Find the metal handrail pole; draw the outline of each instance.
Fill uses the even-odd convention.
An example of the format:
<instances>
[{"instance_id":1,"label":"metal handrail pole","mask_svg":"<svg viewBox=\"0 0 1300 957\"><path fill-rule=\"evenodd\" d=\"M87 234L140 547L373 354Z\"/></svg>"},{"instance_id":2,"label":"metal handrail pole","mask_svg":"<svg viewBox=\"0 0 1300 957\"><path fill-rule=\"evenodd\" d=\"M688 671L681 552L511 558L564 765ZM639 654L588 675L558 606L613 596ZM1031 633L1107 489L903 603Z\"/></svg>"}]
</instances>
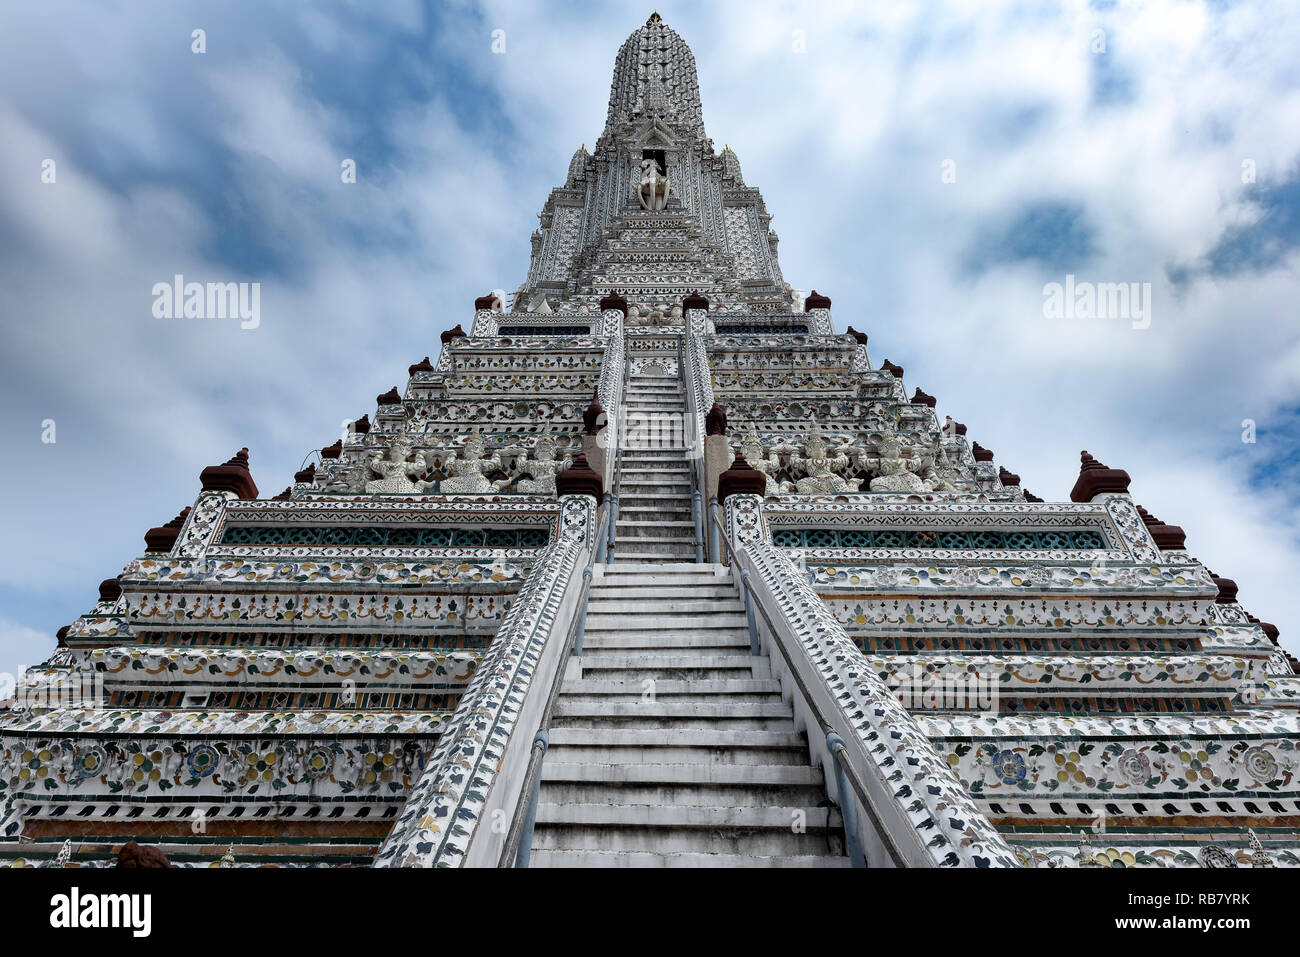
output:
<instances>
[{"instance_id":1,"label":"metal handrail pole","mask_svg":"<svg viewBox=\"0 0 1300 957\"><path fill-rule=\"evenodd\" d=\"M750 572L743 569L740 574L742 591L744 598L747 626L749 634L751 655L757 657L760 653L760 647L754 614L753 601L749 580Z\"/></svg>"},{"instance_id":2,"label":"metal handrail pole","mask_svg":"<svg viewBox=\"0 0 1300 957\"><path fill-rule=\"evenodd\" d=\"M840 756L848 750L838 732L830 731L826 736L826 744L834 763L837 788L846 840L846 850L853 868L866 868L866 863L858 827L856 803Z\"/></svg>"},{"instance_id":3,"label":"metal handrail pole","mask_svg":"<svg viewBox=\"0 0 1300 957\"><path fill-rule=\"evenodd\" d=\"M549 746L549 736L546 730L542 729L535 735L532 746L534 753L539 752L537 770L533 783L527 812L516 855L515 867L524 868L529 867L541 782L540 763Z\"/></svg>"},{"instance_id":4,"label":"metal handrail pole","mask_svg":"<svg viewBox=\"0 0 1300 957\"><path fill-rule=\"evenodd\" d=\"M580 602L579 616L575 640L571 656L581 657L587 614L589 593L593 574L593 567L589 564L583 571L583 592Z\"/></svg>"},{"instance_id":5,"label":"metal handrail pole","mask_svg":"<svg viewBox=\"0 0 1300 957\"><path fill-rule=\"evenodd\" d=\"M722 557L719 534L720 524L717 519L719 504L716 496L711 496L709 503L709 556L715 563L722 564Z\"/></svg>"}]
</instances>

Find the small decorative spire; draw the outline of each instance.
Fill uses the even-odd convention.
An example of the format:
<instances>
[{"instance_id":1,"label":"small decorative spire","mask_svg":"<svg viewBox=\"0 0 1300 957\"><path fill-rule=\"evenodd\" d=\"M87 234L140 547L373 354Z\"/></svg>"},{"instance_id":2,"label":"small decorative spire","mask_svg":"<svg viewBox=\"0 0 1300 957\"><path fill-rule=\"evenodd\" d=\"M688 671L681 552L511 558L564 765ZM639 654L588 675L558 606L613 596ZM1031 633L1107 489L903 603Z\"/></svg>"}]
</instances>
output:
<instances>
[{"instance_id":1,"label":"small decorative spire","mask_svg":"<svg viewBox=\"0 0 1300 957\"><path fill-rule=\"evenodd\" d=\"M994 457L993 451L983 447L977 442L973 442L971 448L973 457L976 462L992 462Z\"/></svg>"},{"instance_id":2,"label":"small decorative spire","mask_svg":"<svg viewBox=\"0 0 1300 957\"><path fill-rule=\"evenodd\" d=\"M753 494L761 497L765 494L767 486L767 478L764 473L752 467L747 461L743 453L738 450L730 467L718 476L718 500L721 504L732 494Z\"/></svg>"},{"instance_id":3,"label":"small decorative spire","mask_svg":"<svg viewBox=\"0 0 1300 957\"><path fill-rule=\"evenodd\" d=\"M999 466L999 481L1005 487L1020 486L1021 478L1019 475L1009 472L1005 467Z\"/></svg>"},{"instance_id":4,"label":"small decorative spire","mask_svg":"<svg viewBox=\"0 0 1300 957\"><path fill-rule=\"evenodd\" d=\"M693 292L684 298L682 306L683 312L695 309L708 311L709 307L709 300L697 292Z\"/></svg>"},{"instance_id":5,"label":"small decorative spire","mask_svg":"<svg viewBox=\"0 0 1300 957\"><path fill-rule=\"evenodd\" d=\"M427 355L419 362L408 367L408 377L414 377L417 373L424 372L430 372L434 371L434 367Z\"/></svg>"},{"instance_id":6,"label":"small decorative spire","mask_svg":"<svg viewBox=\"0 0 1300 957\"><path fill-rule=\"evenodd\" d=\"M1137 510L1158 548L1162 550L1180 550L1185 548L1185 533L1181 527L1163 523L1139 504Z\"/></svg>"},{"instance_id":7,"label":"small decorative spire","mask_svg":"<svg viewBox=\"0 0 1300 957\"><path fill-rule=\"evenodd\" d=\"M831 307L831 298L820 294L814 289L805 299L804 306L805 312L815 309L825 309L829 310Z\"/></svg>"},{"instance_id":8,"label":"small decorative spire","mask_svg":"<svg viewBox=\"0 0 1300 957\"><path fill-rule=\"evenodd\" d=\"M925 392L918 387L915 391L913 398L911 400L912 403L925 405L933 409L937 404L937 398Z\"/></svg>"},{"instance_id":9,"label":"small decorative spire","mask_svg":"<svg viewBox=\"0 0 1300 957\"><path fill-rule=\"evenodd\" d=\"M621 311L626 318L628 311L628 303L626 298L615 294L611 294L602 298L599 302L599 308L602 313L606 311L615 310Z\"/></svg>"},{"instance_id":10,"label":"small decorative spire","mask_svg":"<svg viewBox=\"0 0 1300 957\"><path fill-rule=\"evenodd\" d=\"M583 414L584 434L590 436L598 434L608 424L605 411L597 396L593 396L592 400Z\"/></svg>"},{"instance_id":11,"label":"small decorative spire","mask_svg":"<svg viewBox=\"0 0 1300 957\"><path fill-rule=\"evenodd\" d=\"M99 585L98 591L100 602L114 602L122 595L122 587L119 578L110 578L102 581Z\"/></svg>"},{"instance_id":12,"label":"small decorative spire","mask_svg":"<svg viewBox=\"0 0 1300 957\"><path fill-rule=\"evenodd\" d=\"M1112 494L1127 493L1131 480L1127 472L1117 469L1109 469L1085 450L1081 454L1080 474L1070 494L1071 500L1078 503L1090 502L1099 494L1108 493Z\"/></svg>"},{"instance_id":13,"label":"small decorative spire","mask_svg":"<svg viewBox=\"0 0 1300 957\"><path fill-rule=\"evenodd\" d=\"M379 406L392 405L400 405L402 402L402 398L396 387L392 387L389 391L378 396L376 400Z\"/></svg>"},{"instance_id":14,"label":"small decorative spire","mask_svg":"<svg viewBox=\"0 0 1300 957\"><path fill-rule=\"evenodd\" d=\"M256 499L258 495L257 487L252 478L249 468L249 453L247 448L243 448L222 465L209 466L201 471L200 478L202 489L206 491L225 491L234 492L239 499Z\"/></svg>"},{"instance_id":15,"label":"small decorative spire","mask_svg":"<svg viewBox=\"0 0 1300 957\"><path fill-rule=\"evenodd\" d=\"M337 459L341 456L342 448L342 440L340 439L334 443L319 450L323 459Z\"/></svg>"},{"instance_id":16,"label":"small decorative spire","mask_svg":"<svg viewBox=\"0 0 1300 957\"><path fill-rule=\"evenodd\" d=\"M868 345L868 335L856 330L851 325L847 327L847 334L853 337L859 345Z\"/></svg>"},{"instance_id":17,"label":"small decorative spire","mask_svg":"<svg viewBox=\"0 0 1300 957\"><path fill-rule=\"evenodd\" d=\"M587 495L595 498L598 504L602 502L604 497L603 480L591 467L584 453L579 453L569 468L556 475L556 490L558 496L571 495Z\"/></svg>"},{"instance_id":18,"label":"small decorative spire","mask_svg":"<svg viewBox=\"0 0 1300 957\"><path fill-rule=\"evenodd\" d=\"M894 364L886 359L881 363L880 370L890 373L894 377L898 379L902 379L904 375L904 371L903 367Z\"/></svg>"},{"instance_id":19,"label":"small decorative spire","mask_svg":"<svg viewBox=\"0 0 1300 957\"><path fill-rule=\"evenodd\" d=\"M440 334L440 341L445 346L453 340L457 338L465 338L466 334L459 323L454 328L445 331Z\"/></svg>"},{"instance_id":20,"label":"small decorative spire","mask_svg":"<svg viewBox=\"0 0 1300 957\"><path fill-rule=\"evenodd\" d=\"M727 429L727 422L726 407L715 402L707 413L705 421L706 429L706 435L726 435Z\"/></svg>"},{"instance_id":21,"label":"small decorative spire","mask_svg":"<svg viewBox=\"0 0 1300 957\"><path fill-rule=\"evenodd\" d=\"M145 534L144 538L147 552L151 553L168 552L172 549L190 511L190 507L185 507L175 518L161 526L149 529Z\"/></svg>"}]
</instances>

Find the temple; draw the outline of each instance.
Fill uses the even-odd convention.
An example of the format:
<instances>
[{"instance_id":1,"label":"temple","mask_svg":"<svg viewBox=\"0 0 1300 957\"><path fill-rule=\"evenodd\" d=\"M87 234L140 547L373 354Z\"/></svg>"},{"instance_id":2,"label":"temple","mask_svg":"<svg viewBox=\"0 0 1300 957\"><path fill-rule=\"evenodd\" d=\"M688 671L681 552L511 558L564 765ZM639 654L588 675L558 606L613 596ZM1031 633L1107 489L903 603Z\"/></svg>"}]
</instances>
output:
<instances>
[{"instance_id":1,"label":"temple","mask_svg":"<svg viewBox=\"0 0 1300 957\"><path fill-rule=\"evenodd\" d=\"M769 211L730 147L718 151L706 133L694 59L686 43L655 14L618 49L604 130L543 203L526 276L512 294L487 294L392 388L274 496L259 493L246 449L202 471L196 498L144 534L144 552L109 580L0 717L0 864L35 866L492 866L1263 867L1300 865L1297 664L1236 600L1236 586L1192 555L1181 530L1142 509L1126 472L1083 453L1077 484L1057 501L1039 499L882 354L889 318L856 315L837 333L827 295L798 292L783 277Z\"/></svg>"}]
</instances>

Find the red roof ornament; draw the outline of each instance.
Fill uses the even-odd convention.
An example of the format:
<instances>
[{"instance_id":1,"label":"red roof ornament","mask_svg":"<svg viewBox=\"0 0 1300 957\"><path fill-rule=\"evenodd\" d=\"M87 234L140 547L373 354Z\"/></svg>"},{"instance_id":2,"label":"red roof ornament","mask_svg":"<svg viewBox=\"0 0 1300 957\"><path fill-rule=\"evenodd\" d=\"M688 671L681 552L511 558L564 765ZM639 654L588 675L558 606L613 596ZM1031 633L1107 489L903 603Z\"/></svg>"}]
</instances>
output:
<instances>
[{"instance_id":1,"label":"red roof ornament","mask_svg":"<svg viewBox=\"0 0 1300 957\"><path fill-rule=\"evenodd\" d=\"M598 504L602 502L604 494L602 477L592 469L584 453L579 453L569 468L556 475L556 486L558 495L587 495L595 498Z\"/></svg>"},{"instance_id":2,"label":"red roof ornament","mask_svg":"<svg viewBox=\"0 0 1300 957\"><path fill-rule=\"evenodd\" d=\"M831 298L820 294L814 289L805 299L804 304L805 312L815 309L831 309Z\"/></svg>"},{"instance_id":3,"label":"red roof ornament","mask_svg":"<svg viewBox=\"0 0 1300 957\"><path fill-rule=\"evenodd\" d=\"M457 338L465 338L466 334L459 323L456 326L441 333L440 338L441 343L445 346L453 340Z\"/></svg>"},{"instance_id":4,"label":"red roof ornament","mask_svg":"<svg viewBox=\"0 0 1300 957\"><path fill-rule=\"evenodd\" d=\"M475 311L492 311L495 303L500 299L495 293L491 292L485 296L477 297L474 301L474 307Z\"/></svg>"},{"instance_id":5,"label":"red roof ornament","mask_svg":"<svg viewBox=\"0 0 1300 957\"><path fill-rule=\"evenodd\" d=\"M976 462L992 462L995 454L990 450L983 447L977 442L973 442L971 448L973 457Z\"/></svg>"},{"instance_id":6,"label":"red roof ornament","mask_svg":"<svg viewBox=\"0 0 1300 957\"><path fill-rule=\"evenodd\" d=\"M342 440L340 439L331 445L325 447L320 450L323 459L337 459L341 456L342 448Z\"/></svg>"},{"instance_id":7,"label":"red roof ornament","mask_svg":"<svg viewBox=\"0 0 1300 957\"><path fill-rule=\"evenodd\" d=\"M617 310L623 313L625 318L628 313L628 303L625 297L617 295L610 295L602 298L599 302L599 308L602 313L606 311Z\"/></svg>"},{"instance_id":8,"label":"red roof ornament","mask_svg":"<svg viewBox=\"0 0 1300 957\"><path fill-rule=\"evenodd\" d=\"M584 434L589 436L598 434L608 424L605 411L597 396L593 396L592 401L583 412Z\"/></svg>"},{"instance_id":9,"label":"red roof ornament","mask_svg":"<svg viewBox=\"0 0 1300 957\"><path fill-rule=\"evenodd\" d=\"M868 334L855 330L853 326L848 326L846 333L854 338L859 345L868 345Z\"/></svg>"},{"instance_id":10,"label":"red roof ornament","mask_svg":"<svg viewBox=\"0 0 1300 957\"><path fill-rule=\"evenodd\" d=\"M1141 506L1137 506L1137 510L1159 550L1180 550L1185 548L1185 533L1181 527L1163 523Z\"/></svg>"},{"instance_id":11,"label":"red roof ornament","mask_svg":"<svg viewBox=\"0 0 1300 957\"><path fill-rule=\"evenodd\" d=\"M209 466L201 471L200 480L203 491L225 491L234 492L239 499L257 499L258 489L252 478L249 468L249 454L247 448L243 448L230 459L221 465Z\"/></svg>"},{"instance_id":12,"label":"red roof ornament","mask_svg":"<svg viewBox=\"0 0 1300 957\"><path fill-rule=\"evenodd\" d=\"M135 840L131 840L121 847L118 856L116 867L123 869L165 869L176 868L168 860L164 853L156 846L138 844Z\"/></svg>"},{"instance_id":13,"label":"red roof ornament","mask_svg":"<svg viewBox=\"0 0 1300 957\"><path fill-rule=\"evenodd\" d=\"M1217 604L1230 604L1236 601L1238 590L1237 584L1231 579L1218 577L1211 572L1211 577L1218 589L1218 592L1215 600Z\"/></svg>"},{"instance_id":14,"label":"red roof ornament","mask_svg":"<svg viewBox=\"0 0 1300 957\"><path fill-rule=\"evenodd\" d=\"M726 435L728 422L727 423L726 407L715 402L706 415L705 423L706 427L706 435Z\"/></svg>"},{"instance_id":15,"label":"red roof ornament","mask_svg":"<svg viewBox=\"0 0 1300 957\"><path fill-rule=\"evenodd\" d=\"M309 464L306 468L295 473L293 481L297 484L312 484L314 481L316 467L314 462Z\"/></svg>"},{"instance_id":16,"label":"red roof ornament","mask_svg":"<svg viewBox=\"0 0 1300 957\"><path fill-rule=\"evenodd\" d=\"M427 355L420 362L408 366L408 376L413 377L420 372L430 372L434 371L434 367Z\"/></svg>"},{"instance_id":17,"label":"red roof ornament","mask_svg":"<svg viewBox=\"0 0 1300 957\"><path fill-rule=\"evenodd\" d=\"M926 393L918 387L915 392L911 402L915 404L922 404L934 409L937 404L937 399L933 396Z\"/></svg>"},{"instance_id":18,"label":"red roof ornament","mask_svg":"<svg viewBox=\"0 0 1300 957\"><path fill-rule=\"evenodd\" d=\"M402 397L395 386L387 392L378 396L376 400L379 406L392 405L397 405L402 403Z\"/></svg>"},{"instance_id":19,"label":"red roof ornament","mask_svg":"<svg viewBox=\"0 0 1300 957\"><path fill-rule=\"evenodd\" d=\"M725 502L726 498L734 494L753 494L761 497L765 494L767 480L764 474L750 466L742 452L737 452L731 466L718 476L718 503Z\"/></svg>"},{"instance_id":20,"label":"red roof ornament","mask_svg":"<svg viewBox=\"0 0 1300 957\"><path fill-rule=\"evenodd\" d=\"M1022 478L1018 475L1010 472L1004 467L999 466L999 480L1002 485L1006 487L1015 486L1020 486Z\"/></svg>"},{"instance_id":21,"label":"red roof ornament","mask_svg":"<svg viewBox=\"0 0 1300 957\"><path fill-rule=\"evenodd\" d=\"M888 372L897 379L902 379L904 375L904 371L903 367L894 364L886 359L881 364L880 371Z\"/></svg>"},{"instance_id":22,"label":"red roof ornament","mask_svg":"<svg viewBox=\"0 0 1300 957\"><path fill-rule=\"evenodd\" d=\"M114 602L122 595L122 587L119 579L115 578L110 578L101 582L98 589L99 597L99 601L104 602Z\"/></svg>"},{"instance_id":23,"label":"red roof ornament","mask_svg":"<svg viewBox=\"0 0 1300 957\"><path fill-rule=\"evenodd\" d=\"M695 292L693 292L684 298L682 307L684 312L695 309L708 311L709 307L709 300L705 297Z\"/></svg>"},{"instance_id":24,"label":"red roof ornament","mask_svg":"<svg viewBox=\"0 0 1300 957\"><path fill-rule=\"evenodd\" d=\"M190 511L190 507L186 507L174 518L162 526L149 529L144 536L146 551L150 553L169 552L174 545L181 529Z\"/></svg>"},{"instance_id":25,"label":"red roof ornament","mask_svg":"<svg viewBox=\"0 0 1300 957\"><path fill-rule=\"evenodd\" d=\"M271 497L271 500L275 500L279 501L286 500L290 500L292 491L291 487L287 487L281 492Z\"/></svg>"},{"instance_id":26,"label":"red roof ornament","mask_svg":"<svg viewBox=\"0 0 1300 957\"><path fill-rule=\"evenodd\" d=\"M1127 472L1117 469L1109 469L1084 450L1081 454L1080 474L1070 494L1071 500L1077 503L1090 502L1099 494L1108 493L1127 493L1131 479Z\"/></svg>"}]
</instances>

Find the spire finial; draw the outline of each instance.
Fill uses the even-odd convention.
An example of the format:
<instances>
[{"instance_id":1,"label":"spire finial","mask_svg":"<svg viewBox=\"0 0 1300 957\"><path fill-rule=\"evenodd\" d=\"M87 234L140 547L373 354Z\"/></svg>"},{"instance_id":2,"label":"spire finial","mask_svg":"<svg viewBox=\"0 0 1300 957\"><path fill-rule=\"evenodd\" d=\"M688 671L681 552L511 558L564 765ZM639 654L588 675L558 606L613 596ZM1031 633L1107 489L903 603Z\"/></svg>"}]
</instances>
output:
<instances>
[{"instance_id":1,"label":"spire finial","mask_svg":"<svg viewBox=\"0 0 1300 957\"><path fill-rule=\"evenodd\" d=\"M663 22L661 16L656 12L652 12L646 24L648 26Z\"/></svg>"}]
</instances>

